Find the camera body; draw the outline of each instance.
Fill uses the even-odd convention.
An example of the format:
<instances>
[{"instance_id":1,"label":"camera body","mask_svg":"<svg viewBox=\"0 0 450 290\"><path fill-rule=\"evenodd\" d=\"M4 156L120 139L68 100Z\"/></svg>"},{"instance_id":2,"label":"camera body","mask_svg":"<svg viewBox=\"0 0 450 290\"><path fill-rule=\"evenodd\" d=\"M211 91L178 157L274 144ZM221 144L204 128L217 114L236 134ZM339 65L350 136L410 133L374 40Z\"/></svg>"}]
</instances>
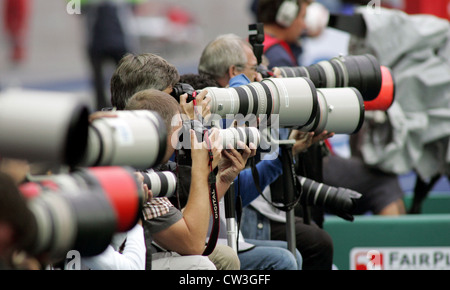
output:
<instances>
[{"instance_id":1,"label":"camera body","mask_svg":"<svg viewBox=\"0 0 450 290\"><path fill-rule=\"evenodd\" d=\"M188 97L186 102L188 103L194 100L194 95L196 92L196 91L190 84L184 83L177 83L173 88L171 93L169 94L172 96L176 99L179 104L180 102L180 96L187 93Z\"/></svg>"}]
</instances>

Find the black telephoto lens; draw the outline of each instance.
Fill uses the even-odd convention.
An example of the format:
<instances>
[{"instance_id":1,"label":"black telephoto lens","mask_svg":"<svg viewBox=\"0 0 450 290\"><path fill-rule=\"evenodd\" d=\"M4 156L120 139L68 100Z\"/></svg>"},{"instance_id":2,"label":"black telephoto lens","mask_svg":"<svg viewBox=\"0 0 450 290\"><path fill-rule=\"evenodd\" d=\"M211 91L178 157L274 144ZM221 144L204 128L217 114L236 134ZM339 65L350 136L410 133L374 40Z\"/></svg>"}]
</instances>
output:
<instances>
[{"instance_id":1,"label":"black telephoto lens","mask_svg":"<svg viewBox=\"0 0 450 290\"><path fill-rule=\"evenodd\" d=\"M332 88L353 87L360 91L363 97L364 101L371 101L377 98L381 90L382 84L382 79L381 66L378 61L373 55L367 54L363 55L358 55L342 56L336 57L328 61L321 61L316 64L304 67L279 67L281 74L284 78L301 77L309 78L314 84L316 88Z\"/></svg>"},{"instance_id":2,"label":"black telephoto lens","mask_svg":"<svg viewBox=\"0 0 450 290\"><path fill-rule=\"evenodd\" d=\"M346 220L353 221L352 211L355 209L355 201L361 197L361 194L352 190L344 188L338 188L326 185L307 178L298 176L298 180L302 186L302 190L300 198L300 204L304 205L323 206L325 210Z\"/></svg>"}]
</instances>

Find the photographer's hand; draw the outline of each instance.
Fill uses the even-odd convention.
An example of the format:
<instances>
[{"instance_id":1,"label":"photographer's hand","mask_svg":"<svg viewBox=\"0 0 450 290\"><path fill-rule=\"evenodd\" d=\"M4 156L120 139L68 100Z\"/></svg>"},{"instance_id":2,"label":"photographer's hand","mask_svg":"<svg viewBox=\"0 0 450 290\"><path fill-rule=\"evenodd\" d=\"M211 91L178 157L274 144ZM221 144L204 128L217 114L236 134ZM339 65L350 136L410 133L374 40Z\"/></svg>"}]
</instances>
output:
<instances>
[{"instance_id":1,"label":"photographer's hand","mask_svg":"<svg viewBox=\"0 0 450 290\"><path fill-rule=\"evenodd\" d=\"M238 140L238 148L242 148L242 154L236 149L231 147L231 145L228 146L227 150L222 150L222 157L218 165L218 172L216 181L219 199L225 194L231 184L242 170L245 169L246 164L248 159L256 155L256 146L251 142L248 147L242 142Z\"/></svg>"},{"instance_id":2,"label":"photographer's hand","mask_svg":"<svg viewBox=\"0 0 450 290\"><path fill-rule=\"evenodd\" d=\"M291 135L290 133L289 139L294 140L296 140L296 142L293 146L292 151L293 155L296 155L307 149L313 144L317 142L323 141L334 136L333 132L324 131L318 135L314 135L316 134L312 132L303 132L296 130L292 130Z\"/></svg>"},{"instance_id":3,"label":"photographer's hand","mask_svg":"<svg viewBox=\"0 0 450 290\"><path fill-rule=\"evenodd\" d=\"M144 177L141 172L134 172L135 175L139 185L140 185L144 195L144 202L150 202L153 197L152 191L148 188L147 184L144 183Z\"/></svg>"},{"instance_id":4,"label":"photographer's hand","mask_svg":"<svg viewBox=\"0 0 450 290\"><path fill-rule=\"evenodd\" d=\"M333 132L324 131L318 135L314 136L313 140L313 144L314 143L326 140L327 139L331 138L336 134Z\"/></svg>"},{"instance_id":5,"label":"photographer's hand","mask_svg":"<svg viewBox=\"0 0 450 290\"><path fill-rule=\"evenodd\" d=\"M193 130L190 130L191 136L191 151L192 167L193 169L203 171L209 174L212 170L216 168L221 158L221 150L220 146L217 146L219 137L219 133L218 129L213 128L208 136L208 140L206 140L206 135L204 141L200 143L197 139L196 135ZM209 152L211 151L213 156L212 165L209 164L210 159Z\"/></svg>"},{"instance_id":6,"label":"photographer's hand","mask_svg":"<svg viewBox=\"0 0 450 290\"><path fill-rule=\"evenodd\" d=\"M208 92L207 90L203 90L195 96L195 102L187 102L188 95L184 94L180 96L180 104L182 108L184 114L188 116L192 120L197 119L196 113L201 115L204 119L208 119L211 114L209 103L210 103L211 99L209 96L206 96ZM194 107L195 104L197 108Z\"/></svg>"},{"instance_id":7,"label":"photographer's hand","mask_svg":"<svg viewBox=\"0 0 450 290\"><path fill-rule=\"evenodd\" d=\"M292 148L292 155L296 155L300 153L310 147L313 143L314 133L312 132L302 132L297 130L293 130L288 138L292 140L296 140L296 141Z\"/></svg>"},{"instance_id":8,"label":"photographer's hand","mask_svg":"<svg viewBox=\"0 0 450 290\"><path fill-rule=\"evenodd\" d=\"M98 111L89 115L88 120L89 118L89 123L92 123L94 120L102 118L116 118L117 116L117 114L112 111Z\"/></svg>"},{"instance_id":9,"label":"photographer's hand","mask_svg":"<svg viewBox=\"0 0 450 290\"><path fill-rule=\"evenodd\" d=\"M281 78L283 77L281 71L278 67L274 67L272 71L274 76L273 77L277 78Z\"/></svg>"}]
</instances>

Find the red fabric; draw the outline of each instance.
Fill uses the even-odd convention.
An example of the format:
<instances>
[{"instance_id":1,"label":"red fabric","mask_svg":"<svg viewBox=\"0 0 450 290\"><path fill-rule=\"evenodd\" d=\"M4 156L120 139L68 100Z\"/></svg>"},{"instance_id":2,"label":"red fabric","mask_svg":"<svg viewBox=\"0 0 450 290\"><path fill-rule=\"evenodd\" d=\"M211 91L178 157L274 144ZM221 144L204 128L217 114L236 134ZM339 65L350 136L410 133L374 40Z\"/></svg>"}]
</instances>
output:
<instances>
[{"instance_id":1,"label":"red fabric","mask_svg":"<svg viewBox=\"0 0 450 290\"><path fill-rule=\"evenodd\" d=\"M24 59L26 50L25 45L25 37L28 30L29 19L30 13L30 0L5 0L4 19L4 25L6 33L9 35L12 46L13 51L12 52L11 59L14 61L20 61Z\"/></svg>"},{"instance_id":2,"label":"red fabric","mask_svg":"<svg viewBox=\"0 0 450 290\"><path fill-rule=\"evenodd\" d=\"M450 19L450 12L449 10L450 0L407 0L405 3L405 11L409 14L429 14L437 16L446 19Z\"/></svg>"},{"instance_id":3,"label":"red fabric","mask_svg":"<svg viewBox=\"0 0 450 290\"><path fill-rule=\"evenodd\" d=\"M290 56L293 62L293 63L297 63L297 61L289 45L289 44L284 41L273 37L267 34L265 34L264 47L264 53L273 46L279 44L281 45Z\"/></svg>"}]
</instances>

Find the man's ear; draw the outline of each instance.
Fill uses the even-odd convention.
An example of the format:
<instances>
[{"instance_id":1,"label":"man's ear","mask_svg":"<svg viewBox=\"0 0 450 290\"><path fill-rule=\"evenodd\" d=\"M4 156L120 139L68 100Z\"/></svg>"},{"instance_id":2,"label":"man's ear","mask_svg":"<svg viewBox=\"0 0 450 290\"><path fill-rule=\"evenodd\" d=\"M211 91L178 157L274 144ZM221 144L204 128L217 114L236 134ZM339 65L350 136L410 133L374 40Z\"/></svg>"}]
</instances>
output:
<instances>
[{"instance_id":1,"label":"man's ear","mask_svg":"<svg viewBox=\"0 0 450 290\"><path fill-rule=\"evenodd\" d=\"M228 71L228 75L230 79L240 74L240 73L235 65L233 65L229 67Z\"/></svg>"}]
</instances>

